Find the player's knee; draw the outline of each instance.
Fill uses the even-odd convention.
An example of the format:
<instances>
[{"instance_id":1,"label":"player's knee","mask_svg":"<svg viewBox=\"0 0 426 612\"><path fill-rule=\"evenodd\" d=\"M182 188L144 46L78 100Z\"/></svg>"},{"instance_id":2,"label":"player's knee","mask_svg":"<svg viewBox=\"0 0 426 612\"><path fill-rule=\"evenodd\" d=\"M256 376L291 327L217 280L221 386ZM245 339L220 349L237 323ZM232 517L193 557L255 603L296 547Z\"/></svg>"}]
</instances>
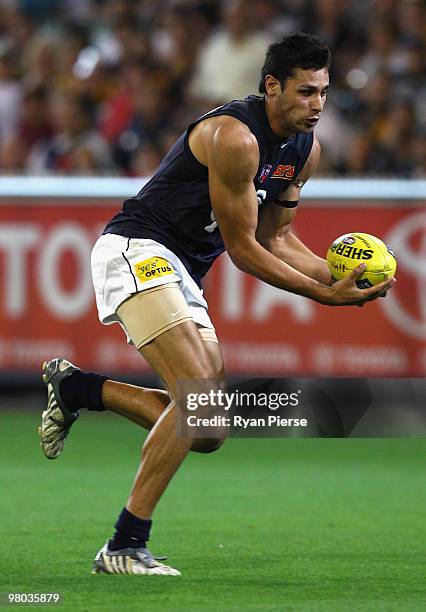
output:
<instances>
[{"instance_id":1,"label":"player's knee","mask_svg":"<svg viewBox=\"0 0 426 612\"><path fill-rule=\"evenodd\" d=\"M193 442L191 449L195 452L206 454L212 453L218 450L224 443L226 438L207 438L203 439L198 439Z\"/></svg>"},{"instance_id":2,"label":"player's knee","mask_svg":"<svg viewBox=\"0 0 426 612\"><path fill-rule=\"evenodd\" d=\"M202 452L208 454L206 453L211 453L215 452L221 448L221 447L224 443L226 438L212 438L214 439L209 439L207 444Z\"/></svg>"}]
</instances>

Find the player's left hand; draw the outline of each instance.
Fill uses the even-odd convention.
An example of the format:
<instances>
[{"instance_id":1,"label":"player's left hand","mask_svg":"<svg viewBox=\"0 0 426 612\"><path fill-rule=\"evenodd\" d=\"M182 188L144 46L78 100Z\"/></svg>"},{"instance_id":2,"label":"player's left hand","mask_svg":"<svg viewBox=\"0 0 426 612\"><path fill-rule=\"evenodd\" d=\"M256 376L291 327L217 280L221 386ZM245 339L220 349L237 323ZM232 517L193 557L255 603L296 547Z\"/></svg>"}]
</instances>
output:
<instances>
[{"instance_id":1,"label":"player's left hand","mask_svg":"<svg viewBox=\"0 0 426 612\"><path fill-rule=\"evenodd\" d=\"M380 298L384 298L386 297L389 290L390 289L387 289L381 293L377 296L373 297L365 302L361 304L358 304L358 307L363 307L365 303L366 303L375 299L378 297ZM394 280L396 283L396 278Z\"/></svg>"}]
</instances>

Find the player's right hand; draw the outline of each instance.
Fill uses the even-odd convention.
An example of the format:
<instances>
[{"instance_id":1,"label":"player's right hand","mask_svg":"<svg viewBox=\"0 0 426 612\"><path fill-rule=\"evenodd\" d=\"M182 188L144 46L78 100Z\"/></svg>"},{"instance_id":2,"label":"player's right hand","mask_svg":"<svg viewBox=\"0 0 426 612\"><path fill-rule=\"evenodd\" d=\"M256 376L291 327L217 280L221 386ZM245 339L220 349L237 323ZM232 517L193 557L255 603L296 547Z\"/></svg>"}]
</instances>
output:
<instances>
[{"instance_id":1,"label":"player's right hand","mask_svg":"<svg viewBox=\"0 0 426 612\"><path fill-rule=\"evenodd\" d=\"M345 278L334 283L329 289L326 304L336 306L353 305L362 306L367 302L372 301L382 296L393 286L396 281L394 277L374 286L366 289L359 289L356 284L356 280L365 272L366 264L360 264Z\"/></svg>"}]
</instances>

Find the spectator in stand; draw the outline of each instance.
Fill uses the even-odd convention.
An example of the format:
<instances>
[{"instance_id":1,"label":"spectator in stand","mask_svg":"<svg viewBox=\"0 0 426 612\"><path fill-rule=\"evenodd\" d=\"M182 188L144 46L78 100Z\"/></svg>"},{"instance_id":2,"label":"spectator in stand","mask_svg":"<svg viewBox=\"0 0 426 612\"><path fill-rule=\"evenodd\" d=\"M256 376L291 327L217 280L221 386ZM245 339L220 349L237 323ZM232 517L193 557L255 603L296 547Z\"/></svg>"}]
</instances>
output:
<instances>
[{"instance_id":1,"label":"spectator in stand","mask_svg":"<svg viewBox=\"0 0 426 612\"><path fill-rule=\"evenodd\" d=\"M140 150L150 146L155 149L160 141L163 132L167 126L167 99L161 90L153 87L148 87L142 86L139 90L135 92L133 112L129 118L127 126L120 134L114 146L114 159L126 173L131 171L133 163L132 158ZM158 159L161 161L161 154Z\"/></svg>"},{"instance_id":2,"label":"spectator in stand","mask_svg":"<svg viewBox=\"0 0 426 612\"><path fill-rule=\"evenodd\" d=\"M252 17L258 29L267 34L270 40L277 40L284 35L289 34L300 29L301 17L303 13L302 4L299 0L286 0L285 9L281 0L253 0L252 4Z\"/></svg>"},{"instance_id":3,"label":"spectator in stand","mask_svg":"<svg viewBox=\"0 0 426 612\"><path fill-rule=\"evenodd\" d=\"M3 146L11 140L16 134L21 112L22 90L22 86L18 77L17 60L16 56L10 51L4 50L0 56L0 146Z\"/></svg>"},{"instance_id":4,"label":"spectator in stand","mask_svg":"<svg viewBox=\"0 0 426 612\"><path fill-rule=\"evenodd\" d=\"M132 176L144 177L153 175L157 169L162 159L162 150L160 146L154 143L147 143L147 144L140 146L135 152L131 160L131 165L129 173Z\"/></svg>"},{"instance_id":5,"label":"spectator in stand","mask_svg":"<svg viewBox=\"0 0 426 612\"><path fill-rule=\"evenodd\" d=\"M250 9L250 3L244 0L232 0L224 4L223 15L223 25L217 32L213 33L201 51L199 61L191 87L191 93L196 98L200 98L206 102L206 107L221 104L231 99L242 98L250 94L257 92L259 71L268 45L272 41L261 32L255 30Z\"/></svg>"},{"instance_id":6,"label":"spectator in stand","mask_svg":"<svg viewBox=\"0 0 426 612\"><path fill-rule=\"evenodd\" d=\"M163 82L162 74L157 67L143 66L139 62L128 60L122 67L122 82L112 97L105 102L100 118L99 125L102 134L109 143L114 160L120 169L125 173L129 171L132 164L132 157L143 143L157 141L160 137L160 132L166 127L168 115L167 99L161 86Z\"/></svg>"},{"instance_id":7,"label":"spectator in stand","mask_svg":"<svg viewBox=\"0 0 426 612\"><path fill-rule=\"evenodd\" d=\"M30 174L38 174L43 171L42 162L47 144L52 136L52 128L46 112L46 106L48 98L46 90L40 86L29 90L23 94L21 117L15 133L0 146L0 166L5 173L17 173L26 172Z\"/></svg>"},{"instance_id":8,"label":"spectator in stand","mask_svg":"<svg viewBox=\"0 0 426 612\"><path fill-rule=\"evenodd\" d=\"M184 94L187 85L193 73L195 63L202 45L208 37L210 30L210 22L206 15L191 4L186 4L182 6L178 5L171 10L164 13L162 23L158 31L152 37L154 51L167 75L167 88L171 96L178 102ZM190 36L188 30L189 23L191 28Z\"/></svg>"},{"instance_id":9,"label":"spectator in stand","mask_svg":"<svg viewBox=\"0 0 426 612\"><path fill-rule=\"evenodd\" d=\"M55 40L51 37L36 33L29 43L22 51L21 56L22 81L28 88L44 88L46 91L54 89L57 70L58 47Z\"/></svg>"},{"instance_id":10,"label":"spectator in stand","mask_svg":"<svg viewBox=\"0 0 426 612\"><path fill-rule=\"evenodd\" d=\"M372 135L372 139L380 153L380 159L377 160L377 165L381 164L383 172L389 174L395 174L408 177L414 173L416 168L415 155L415 132L413 128L415 124L414 109L413 105L408 101L401 101L393 104L382 118L381 123L377 122L377 133Z\"/></svg>"},{"instance_id":11,"label":"spectator in stand","mask_svg":"<svg viewBox=\"0 0 426 612\"><path fill-rule=\"evenodd\" d=\"M108 145L99 133L91 127L89 116L80 98L72 92L64 94L54 94L50 100L49 107L54 134L46 147L43 165L45 172L91 175L113 173L114 169Z\"/></svg>"}]
</instances>

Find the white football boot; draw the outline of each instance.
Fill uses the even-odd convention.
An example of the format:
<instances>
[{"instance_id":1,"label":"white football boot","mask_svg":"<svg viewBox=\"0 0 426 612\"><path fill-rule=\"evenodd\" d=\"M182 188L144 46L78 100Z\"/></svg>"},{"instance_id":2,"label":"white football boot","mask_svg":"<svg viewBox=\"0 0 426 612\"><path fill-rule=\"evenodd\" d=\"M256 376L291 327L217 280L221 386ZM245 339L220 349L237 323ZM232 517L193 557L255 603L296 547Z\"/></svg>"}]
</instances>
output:
<instances>
[{"instance_id":1,"label":"white football boot","mask_svg":"<svg viewBox=\"0 0 426 612\"><path fill-rule=\"evenodd\" d=\"M180 576L181 574L178 570L159 562L152 554L147 548L125 548L113 551L108 550L108 541L98 553L93 563L92 574L106 573L107 574L123 574Z\"/></svg>"},{"instance_id":2,"label":"white football boot","mask_svg":"<svg viewBox=\"0 0 426 612\"><path fill-rule=\"evenodd\" d=\"M38 431L40 436L42 449L45 455L48 459L55 459L60 455L63 449L65 440L73 423L79 418L79 411L73 412L65 406L60 393L60 386L63 380L79 369L67 360L62 358L57 358L43 363L43 380L47 386L48 398L47 408L42 413L42 421Z\"/></svg>"}]
</instances>

